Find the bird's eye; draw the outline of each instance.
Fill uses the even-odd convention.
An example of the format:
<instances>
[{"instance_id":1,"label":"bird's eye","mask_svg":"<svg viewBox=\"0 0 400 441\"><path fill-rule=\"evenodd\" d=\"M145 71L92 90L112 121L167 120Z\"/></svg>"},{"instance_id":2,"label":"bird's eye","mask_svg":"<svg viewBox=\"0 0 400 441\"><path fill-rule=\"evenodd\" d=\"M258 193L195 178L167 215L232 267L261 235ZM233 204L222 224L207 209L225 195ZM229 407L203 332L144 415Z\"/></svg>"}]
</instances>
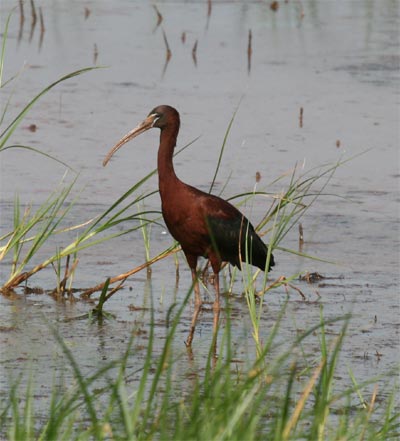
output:
<instances>
[{"instance_id":1,"label":"bird's eye","mask_svg":"<svg viewBox=\"0 0 400 441\"><path fill-rule=\"evenodd\" d=\"M159 119L160 119L161 115L156 113L152 114L151 116L154 118L152 123L152 127L154 127L154 126Z\"/></svg>"}]
</instances>

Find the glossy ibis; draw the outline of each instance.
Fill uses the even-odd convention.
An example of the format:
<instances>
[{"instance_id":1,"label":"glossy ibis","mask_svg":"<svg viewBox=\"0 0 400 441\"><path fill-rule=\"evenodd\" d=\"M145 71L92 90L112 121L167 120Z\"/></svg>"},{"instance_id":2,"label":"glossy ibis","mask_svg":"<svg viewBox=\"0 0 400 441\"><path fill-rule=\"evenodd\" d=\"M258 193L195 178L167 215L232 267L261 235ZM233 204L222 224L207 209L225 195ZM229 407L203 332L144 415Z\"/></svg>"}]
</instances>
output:
<instances>
[{"instance_id":1,"label":"glossy ibis","mask_svg":"<svg viewBox=\"0 0 400 441\"><path fill-rule=\"evenodd\" d=\"M219 273L222 262L228 262L240 269L242 260L258 267L264 271L268 262L268 271L274 264L274 259L267 247L256 233L253 226L243 214L231 204L221 198L204 192L182 182L175 174L173 163L173 154L180 126L180 117L176 109L167 105L162 105L153 109L144 121L124 136L109 152L103 162L104 166L108 163L113 154L122 146L135 137L151 128L157 128L161 129L158 157L159 188L162 206L162 213L167 227L172 236L179 242L185 255L192 274L195 296L195 306L189 335L186 341L187 346L191 345L198 315L202 304L196 270L198 258L202 256L209 259L214 273L214 281L216 294L213 307L214 317L213 327L215 338L218 325L220 308L219 289Z\"/></svg>"}]
</instances>

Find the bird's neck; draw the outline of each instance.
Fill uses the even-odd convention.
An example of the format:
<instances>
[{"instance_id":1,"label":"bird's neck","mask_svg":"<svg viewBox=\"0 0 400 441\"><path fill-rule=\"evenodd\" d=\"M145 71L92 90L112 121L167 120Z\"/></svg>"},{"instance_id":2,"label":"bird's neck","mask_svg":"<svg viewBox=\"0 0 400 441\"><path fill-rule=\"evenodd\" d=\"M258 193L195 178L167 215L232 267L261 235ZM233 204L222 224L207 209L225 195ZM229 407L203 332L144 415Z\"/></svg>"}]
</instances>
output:
<instances>
[{"instance_id":1,"label":"bird's neck","mask_svg":"<svg viewBox=\"0 0 400 441\"><path fill-rule=\"evenodd\" d=\"M175 173L173 162L173 154L177 138L177 132L176 127L168 127L162 130L160 136L160 144L158 152L158 164L159 186L161 197L170 189L174 189L179 181Z\"/></svg>"}]
</instances>

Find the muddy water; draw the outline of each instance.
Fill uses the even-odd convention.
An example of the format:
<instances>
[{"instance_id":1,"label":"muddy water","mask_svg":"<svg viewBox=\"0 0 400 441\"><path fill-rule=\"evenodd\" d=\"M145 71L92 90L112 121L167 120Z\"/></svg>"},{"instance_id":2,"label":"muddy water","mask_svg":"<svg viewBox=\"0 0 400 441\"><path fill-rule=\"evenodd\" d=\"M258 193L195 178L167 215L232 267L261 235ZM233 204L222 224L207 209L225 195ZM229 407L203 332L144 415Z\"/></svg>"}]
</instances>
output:
<instances>
[{"instance_id":1,"label":"muddy water","mask_svg":"<svg viewBox=\"0 0 400 441\"><path fill-rule=\"evenodd\" d=\"M31 97L60 76L93 63L107 67L61 83L32 109L9 142L33 146L68 163L79 175L74 194L80 197L68 219L69 224L80 223L102 212L135 182L155 167L158 134L150 131L120 151L105 170L101 160L114 142L145 117L156 104L168 103L180 109L182 122L179 145L202 137L176 159L177 174L184 180L205 190L209 188L227 125L241 99L240 106L228 140L216 189L226 197L254 189L256 172L262 174L258 189L279 195L285 184L275 179L299 164L306 170L364 153L339 168L321 197L302 220L305 240L303 252L337 264L324 263L277 251L273 278L308 271L328 277L315 284L295 282L308 298L304 302L295 290L289 290L289 300L278 338L284 344L319 321L321 305L327 318L353 312L336 380L339 389L350 385L348 367L354 371L358 382L388 372L399 363L399 110L398 1L332 1L282 2L275 13L263 2L214 2L209 19L205 2L159 2L159 8L172 56L165 66L165 45L154 9L145 2L87 2L90 13L86 19L82 2L49 2L42 5L45 29L41 46L39 26L32 33L28 6L23 30L19 26L18 9L11 20L4 79L23 69L13 86L0 90L2 110L12 89L13 94L5 121L10 121ZM53 377L61 372L67 387L72 379L61 350L49 332L49 322L57 327L86 375L121 355L133 327L140 328L130 364L139 367L148 335L149 308L153 299L157 333L156 353L162 345L168 308L176 301L182 301L190 284L190 273L180 255L180 276L177 284L173 257L156 264L149 279L144 272L132 278L105 306L117 319L94 325L85 320L64 321L89 311L92 306L82 302L59 304L47 295L17 293L15 298L0 297L1 389L3 395L18 374L34 369L36 404L46 410ZM27 151L9 150L1 154L1 235L11 228L13 198L17 192L23 204L39 205L61 181L66 167ZM86 288L144 262L144 246L140 231L81 253L74 286ZM232 309L234 338L238 356L245 361L254 355L246 302L240 296L242 285L239 275L228 301ZM211 337L212 315L204 310L194 341L195 368L203 369ZM268 292L262 326L263 339L267 337L287 297L284 287ZM192 310L188 306L180 324L176 343L177 369L184 373L189 369L183 343ZM172 240L161 225L151 229L151 255L169 246ZM260 220L271 200L261 197L242 208L255 224ZM30 287L55 288L55 272L49 268L31 280ZM301 350L311 363L319 341L313 336ZM280 245L285 248L298 249L298 233L295 227ZM2 26L14 2L1 2ZM37 260L64 244L57 242L47 244ZM249 73L247 50L249 28L252 32L252 55ZM146 201L146 209L160 209L158 195ZM7 278L10 258L0 264L2 282ZM379 380L382 399L390 390L386 378ZM157 187L156 176L145 185L144 191ZM341 323L327 327L334 336L340 329ZM196 64L191 50L197 40ZM303 110L303 125L299 125L300 106ZM37 126L35 133L27 129L30 123ZM69 172L65 180L73 180L74 174Z\"/></svg>"}]
</instances>

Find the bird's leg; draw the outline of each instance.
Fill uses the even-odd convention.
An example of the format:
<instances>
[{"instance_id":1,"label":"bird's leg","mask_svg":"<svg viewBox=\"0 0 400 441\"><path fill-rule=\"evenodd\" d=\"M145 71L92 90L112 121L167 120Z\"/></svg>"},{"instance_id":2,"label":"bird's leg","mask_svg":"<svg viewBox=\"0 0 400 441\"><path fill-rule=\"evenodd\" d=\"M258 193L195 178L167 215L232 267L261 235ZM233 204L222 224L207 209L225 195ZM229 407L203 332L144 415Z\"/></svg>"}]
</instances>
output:
<instances>
[{"instance_id":1,"label":"bird's leg","mask_svg":"<svg viewBox=\"0 0 400 441\"><path fill-rule=\"evenodd\" d=\"M196 272L196 268L191 267L192 277L194 287L195 299L195 303L193 315L189 334L185 343L187 347L190 347L193 339L196 324L198 316L201 310L202 304L199 285L197 276Z\"/></svg>"},{"instance_id":2,"label":"bird's leg","mask_svg":"<svg viewBox=\"0 0 400 441\"><path fill-rule=\"evenodd\" d=\"M217 360L217 340L219 324L220 310L220 302L219 279L219 273L214 271L214 280L215 294L215 298L213 306L213 315L214 313L213 322L213 367L215 368Z\"/></svg>"},{"instance_id":3,"label":"bird's leg","mask_svg":"<svg viewBox=\"0 0 400 441\"><path fill-rule=\"evenodd\" d=\"M215 297L213 308L214 317L213 324L213 331L214 337L216 337L218 329L220 310L220 301L219 280L219 274L215 272L214 277Z\"/></svg>"}]
</instances>

